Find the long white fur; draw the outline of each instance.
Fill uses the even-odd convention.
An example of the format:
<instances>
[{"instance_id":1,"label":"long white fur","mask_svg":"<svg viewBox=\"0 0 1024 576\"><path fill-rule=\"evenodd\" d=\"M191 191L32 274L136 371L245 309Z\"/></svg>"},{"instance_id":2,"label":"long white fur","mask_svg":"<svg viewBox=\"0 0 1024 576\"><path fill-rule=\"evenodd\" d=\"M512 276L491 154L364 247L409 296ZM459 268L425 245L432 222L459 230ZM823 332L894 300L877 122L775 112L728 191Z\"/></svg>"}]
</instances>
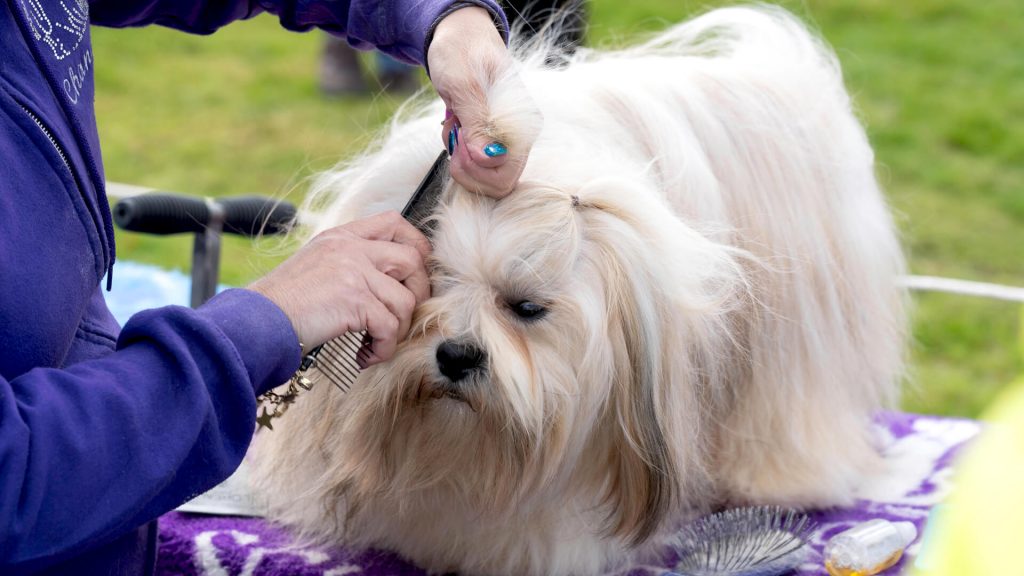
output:
<instances>
[{"instance_id":1,"label":"long white fur","mask_svg":"<svg viewBox=\"0 0 1024 576\"><path fill-rule=\"evenodd\" d=\"M433 260L433 297L418 308L410 337L390 363L368 369L347 396L323 385L301 398L272 433L260 434L255 456L260 486L272 503L272 516L316 540L392 549L431 571L470 574L599 574L651 555L682 521L717 506L748 503L806 506L849 504L862 478L879 466L870 431L871 412L895 398L904 349L904 296L894 283L904 263L892 222L874 176L872 151L851 107L835 57L802 24L779 8L720 9L672 28L645 44L617 52L579 51L565 69L544 70L541 57L526 58L519 69L525 85L499 81L488 98L494 127L514 143L517 134L539 134L516 193L498 203L451 185L440 208ZM305 209L318 218L313 232L383 209L400 209L439 149L439 101L403 113L365 156L320 178ZM472 342L487 353L487 368L469 384L466 403L421 395L440 379L434 349L443 338ZM519 298L546 304L548 315L530 324L512 315L508 305Z\"/></svg>"}]
</instances>

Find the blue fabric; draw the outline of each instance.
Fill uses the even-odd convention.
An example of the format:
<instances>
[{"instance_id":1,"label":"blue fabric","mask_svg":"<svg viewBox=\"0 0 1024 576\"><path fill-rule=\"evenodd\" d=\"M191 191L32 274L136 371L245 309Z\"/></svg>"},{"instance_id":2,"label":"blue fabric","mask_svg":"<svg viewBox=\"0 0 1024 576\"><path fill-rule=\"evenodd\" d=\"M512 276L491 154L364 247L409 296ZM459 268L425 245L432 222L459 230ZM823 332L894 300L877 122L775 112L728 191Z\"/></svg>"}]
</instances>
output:
<instances>
[{"instance_id":1,"label":"blue fabric","mask_svg":"<svg viewBox=\"0 0 1024 576\"><path fill-rule=\"evenodd\" d=\"M106 304L116 320L121 323L126 323L131 316L142 310L174 304L185 306L189 304L191 296L191 284L189 275L177 270L170 270L151 265L119 259L114 268L114 274L117 279L111 290L105 294ZM218 285L217 292L225 291L229 286Z\"/></svg>"},{"instance_id":2,"label":"blue fabric","mask_svg":"<svg viewBox=\"0 0 1024 576\"><path fill-rule=\"evenodd\" d=\"M265 11L277 14L285 28L302 29L317 26L343 34L360 47L376 46L406 61L421 62L431 27L451 0L212 2L102 0L97 2L49 0L0 1L0 573L140 574L153 556L152 520L228 476L239 464L253 433L256 395L286 380L299 364L300 350L288 319L274 304L250 290L227 290L197 310L171 306L135 314L121 331L105 303L99 282L114 264L115 250L94 112L93 58L88 23L116 26L160 24L204 34L232 21ZM505 22L496 4L485 2L498 21Z\"/></svg>"}]
</instances>

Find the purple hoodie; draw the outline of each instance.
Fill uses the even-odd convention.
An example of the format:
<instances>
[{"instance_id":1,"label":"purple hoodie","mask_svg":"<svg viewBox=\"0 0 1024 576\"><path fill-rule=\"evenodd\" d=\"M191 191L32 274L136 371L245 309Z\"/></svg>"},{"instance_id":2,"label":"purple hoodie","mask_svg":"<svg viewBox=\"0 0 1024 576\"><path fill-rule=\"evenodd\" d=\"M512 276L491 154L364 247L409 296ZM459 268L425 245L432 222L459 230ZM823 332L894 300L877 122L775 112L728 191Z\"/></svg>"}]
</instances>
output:
<instances>
[{"instance_id":1,"label":"purple hoodie","mask_svg":"<svg viewBox=\"0 0 1024 576\"><path fill-rule=\"evenodd\" d=\"M406 61L422 63L434 24L457 6L477 4L489 9L504 34L508 28L502 11L490 0L454 3L450 0L324 0L192 2L165 0L0 0L0 409L0 573L141 574L152 570L156 538L154 519L227 477L239 464L254 432L255 396L285 381L299 365L300 349L289 321L274 304L252 291L228 290L198 309L170 307L137 313L121 331L105 306L99 283L114 261L114 240L94 115L94 64L88 25L133 26L160 24L196 33L211 33L224 24L265 11L276 14L287 29L302 30L317 27L346 35L358 48L376 47Z\"/></svg>"}]
</instances>

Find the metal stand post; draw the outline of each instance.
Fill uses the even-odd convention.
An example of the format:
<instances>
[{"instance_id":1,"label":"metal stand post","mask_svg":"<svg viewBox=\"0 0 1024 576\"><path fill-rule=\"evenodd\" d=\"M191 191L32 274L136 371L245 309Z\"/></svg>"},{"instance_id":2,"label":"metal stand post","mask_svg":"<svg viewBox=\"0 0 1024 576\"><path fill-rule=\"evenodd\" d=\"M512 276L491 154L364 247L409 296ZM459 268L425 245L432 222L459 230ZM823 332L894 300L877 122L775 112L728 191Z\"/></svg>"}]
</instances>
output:
<instances>
[{"instance_id":1,"label":"metal stand post","mask_svg":"<svg viewBox=\"0 0 1024 576\"><path fill-rule=\"evenodd\" d=\"M219 277L219 265L221 246L221 237L225 216L224 208L219 203L207 198L206 203L209 210L209 217L205 229L195 234L193 249L191 279L191 307L195 309L215 295Z\"/></svg>"}]
</instances>

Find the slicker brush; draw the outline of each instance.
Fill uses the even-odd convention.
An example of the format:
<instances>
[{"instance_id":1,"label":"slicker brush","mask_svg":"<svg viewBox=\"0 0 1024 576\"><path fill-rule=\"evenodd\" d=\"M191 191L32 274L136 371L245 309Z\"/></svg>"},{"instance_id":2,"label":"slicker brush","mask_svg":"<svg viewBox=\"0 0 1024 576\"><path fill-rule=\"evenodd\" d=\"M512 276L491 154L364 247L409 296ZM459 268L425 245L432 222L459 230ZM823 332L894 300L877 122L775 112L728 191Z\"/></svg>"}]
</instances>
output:
<instances>
[{"instance_id":1,"label":"slicker brush","mask_svg":"<svg viewBox=\"0 0 1024 576\"><path fill-rule=\"evenodd\" d=\"M680 576L778 576L794 569L805 560L808 550L808 537L813 527L808 517L798 512L777 507L744 507L724 511L697 520L679 533L677 548L681 555L674 572Z\"/></svg>"}]
</instances>

